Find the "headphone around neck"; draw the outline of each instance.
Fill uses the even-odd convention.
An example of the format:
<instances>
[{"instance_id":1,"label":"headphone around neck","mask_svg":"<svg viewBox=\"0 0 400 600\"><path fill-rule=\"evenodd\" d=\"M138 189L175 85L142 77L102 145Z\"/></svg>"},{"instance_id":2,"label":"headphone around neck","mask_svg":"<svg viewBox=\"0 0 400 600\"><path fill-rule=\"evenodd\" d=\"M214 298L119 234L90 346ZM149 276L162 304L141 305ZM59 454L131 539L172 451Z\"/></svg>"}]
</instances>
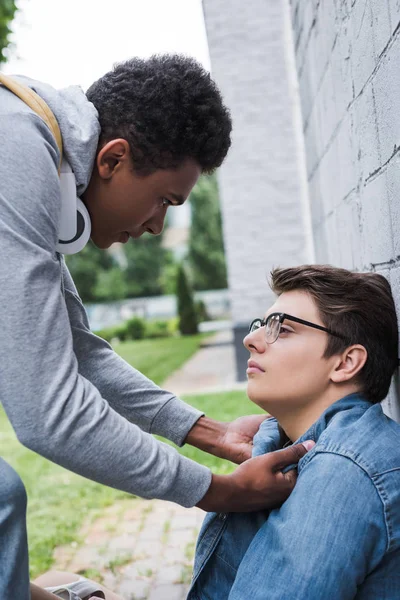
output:
<instances>
[{"instance_id":1,"label":"headphone around neck","mask_svg":"<svg viewBox=\"0 0 400 600\"><path fill-rule=\"evenodd\" d=\"M52 111L43 99L33 90L27 86L0 72L0 83L16 95L30 107L34 112L40 116L49 128L55 138L60 154L60 162L59 169L61 196L61 211L58 235L59 239L56 247L56 251L63 254L74 254L82 250L89 240L91 232L91 223L89 214L85 206L77 194L77 188L74 174L69 164L63 156L63 149L61 133L58 123Z\"/></svg>"},{"instance_id":2,"label":"headphone around neck","mask_svg":"<svg viewBox=\"0 0 400 600\"><path fill-rule=\"evenodd\" d=\"M91 232L91 220L87 209L83 202L77 195L75 176L68 162L63 158L61 163L60 172L61 206L60 224L58 234L59 239L56 248L57 252L68 255L77 253L83 249L89 241Z\"/></svg>"}]
</instances>

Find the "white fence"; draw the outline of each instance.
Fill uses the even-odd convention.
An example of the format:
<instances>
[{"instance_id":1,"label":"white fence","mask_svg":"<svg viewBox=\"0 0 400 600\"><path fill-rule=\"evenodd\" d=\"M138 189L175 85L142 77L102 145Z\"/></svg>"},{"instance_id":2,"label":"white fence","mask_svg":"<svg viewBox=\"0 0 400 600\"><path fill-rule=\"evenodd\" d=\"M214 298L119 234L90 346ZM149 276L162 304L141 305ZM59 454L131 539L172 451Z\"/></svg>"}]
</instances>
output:
<instances>
[{"instance_id":1,"label":"white fence","mask_svg":"<svg viewBox=\"0 0 400 600\"><path fill-rule=\"evenodd\" d=\"M88 316L91 329L95 331L107 327L117 325L134 316L137 316L148 319L167 319L177 316L177 308L176 297L172 295L152 297L129 299L111 303L93 304L86 305L86 309ZM195 292L195 299L204 301L208 313L211 319L230 319L230 294L228 289L223 290L218 290L199 292Z\"/></svg>"}]
</instances>

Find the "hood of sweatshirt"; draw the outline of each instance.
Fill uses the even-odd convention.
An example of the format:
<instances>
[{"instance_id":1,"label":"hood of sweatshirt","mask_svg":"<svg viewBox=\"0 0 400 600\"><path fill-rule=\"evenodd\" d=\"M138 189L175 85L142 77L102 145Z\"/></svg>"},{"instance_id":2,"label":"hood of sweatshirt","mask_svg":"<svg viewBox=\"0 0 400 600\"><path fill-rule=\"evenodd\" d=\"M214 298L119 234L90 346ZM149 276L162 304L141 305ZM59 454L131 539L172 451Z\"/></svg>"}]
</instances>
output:
<instances>
[{"instance_id":1,"label":"hood of sweatshirt","mask_svg":"<svg viewBox=\"0 0 400 600\"><path fill-rule=\"evenodd\" d=\"M47 84L22 76L14 76L18 81L34 90L48 105L57 119L61 132L63 143L63 154L73 170L77 185L77 192L79 196L84 192L88 185L94 164L100 131L100 127L97 111L93 104L89 102L83 90L78 86L71 86L58 90Z\"/></svg>"}]
</instances>

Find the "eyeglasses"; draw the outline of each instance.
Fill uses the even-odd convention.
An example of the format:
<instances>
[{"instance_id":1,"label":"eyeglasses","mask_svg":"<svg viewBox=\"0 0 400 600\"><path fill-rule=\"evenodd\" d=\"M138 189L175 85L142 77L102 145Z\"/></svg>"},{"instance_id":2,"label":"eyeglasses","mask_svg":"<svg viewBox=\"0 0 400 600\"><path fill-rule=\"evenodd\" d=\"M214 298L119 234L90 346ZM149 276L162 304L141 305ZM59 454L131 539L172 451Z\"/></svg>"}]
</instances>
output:
<instances>
[{"instance_id":1,"label":"eyeglasses","mask_svg":"<svg viewBox=\"0 0 400 600\"><path fill-rule=\"evenodd\" d=\"M251 324L249 330L249 334L265 326L265 337L266 343L271 344L275 342L279 336L282 324L284 320L288 320L308 326L328 333L329 334L342 339L346 337L336 333L329 329L321 326L285 313L272 313L265 319L254 319Z\"/></svg>"}]
</instances>

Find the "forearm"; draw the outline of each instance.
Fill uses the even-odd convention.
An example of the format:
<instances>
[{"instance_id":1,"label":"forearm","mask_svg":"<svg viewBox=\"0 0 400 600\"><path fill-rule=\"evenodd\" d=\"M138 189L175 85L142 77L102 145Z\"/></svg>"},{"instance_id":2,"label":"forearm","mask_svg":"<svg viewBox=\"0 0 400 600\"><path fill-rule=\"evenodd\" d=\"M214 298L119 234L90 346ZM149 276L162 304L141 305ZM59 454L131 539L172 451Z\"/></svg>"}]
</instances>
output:
<instances>
[{"instance_id":1,"label":"forearm","mask_svg":"<svg viewBox=\"0 0 400 600\"><path fill-rule=\"evenodd\" d=\"M96 387L114 410L146 432L161 435L181 447L189 431L203 413L185 403L173 394L160 388L116 354L109 344L91 332L85 311L68 270L64 263L63 268L63 277L66 303L73 339L73 349L78 361L78 371Z\"/></svg>"},{"instance_id":2,"label":"forearm","mask_svg":"<svg viewBox=\"0 0 400 600\"><path fill-rule=\"evenodd\" d=\"M200 411L188 405L171 393L159 387L116 354L106 343L89 331L78 330L73 326L74 352L78 359L79 372L97 388L103 397L116 412L141 428L145 432L161 436L170 440L178 446L182 445L190 430L196 422L203 415Z\"/></svg>"},{"instance_id":3,"label":"forearm","mask_svg":"<svg viewBox=\"0 0 400 600\"><path fill-rule=\"evenodd\" d=\"M156 440L153 436L145 433L112 410L89 383L83 381L85 388L80 399L77 390L69 396L70 417L60 414L55 405L62 407L62 399L53 402L53 410L47 419L44 412L38 420L41 424L40 435L24 437L20 435L22 441L27 447L69 470L100 483L146 498L157 498L171 501L189 507L197 503L209 487L211 478L210 470L182 456L172 447Z\"/></svg>"},{"instance_id":4,"label":"forearm","mask_svg":"<svg viewBox=\"0 0 400 600\"><path fill-rule=\"evenodd\" d=\"M186 443L220 458L229 458L223 444L224 437L227 430L227 423L222 423L205 416L201 416L190 430L185 440Z\"/></svg>"},{"instance_id":5,"label":"forearm","mask_svg":"<svg viewBox=\"0 0 400 600\"><path fill-rule=\"evenodd\" d=\"M211 484L207 492L200 502L198 502L196 506L206 512L231 512L235 491L237 488L233 479L228 475L219 475L213 474Z\"/></svg>"},{"instance_id":6,"label":"forearm","mask_svg":"<svg viewBox=\"0 0 400 600\"><path fill-rule=\"evenodd\" d=\"M279 442L279 434L276 422L266 428L265 421L271 420L264 415L250 415L248 416L240 417L231 422L219 422L204 416L198 419L189 432L185 440L185 442L214 455L220 458L229 460L237 464L240 464L252 457L254 435L258 434L259 444L262 437L262 447L265 453L267 449L273 442L274 450ZM268 441L266 441L266 429L268 432ZM260 430L260 425L264 426L262 432Z\"/></svg>"}]
</instances>

